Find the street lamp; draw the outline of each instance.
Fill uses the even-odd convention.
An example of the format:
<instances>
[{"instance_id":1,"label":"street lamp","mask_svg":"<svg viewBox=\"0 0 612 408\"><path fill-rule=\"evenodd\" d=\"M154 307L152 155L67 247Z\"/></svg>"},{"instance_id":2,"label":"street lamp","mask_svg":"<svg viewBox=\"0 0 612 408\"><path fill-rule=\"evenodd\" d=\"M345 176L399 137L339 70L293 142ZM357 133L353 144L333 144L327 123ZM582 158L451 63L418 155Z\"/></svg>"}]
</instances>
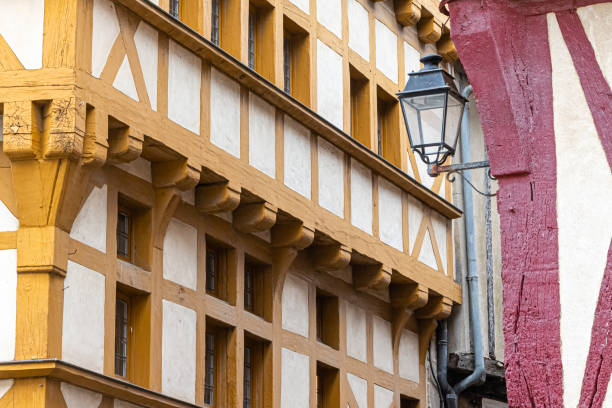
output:
<instances>
[{"instance_id":1,"label":"street lamp","mask_svg":"<svg viewBox=\"0 0 612 408\"><path fill-rule=\"evenodd\" d=\"M467 100L457 89L452 76L438 66L443 57L434 54L422 57L421 61L424 65L421 70L409 74L409 78L404 90L397 94L402 110L411 148L428 166L428 172L430 176L436 176L444 172L453 173L465 170L490 166L488 161L449 165L444 165L448 157L455 155L457 142L461 132L461 125L464 108Z\"/></svg>"}]
</instances>

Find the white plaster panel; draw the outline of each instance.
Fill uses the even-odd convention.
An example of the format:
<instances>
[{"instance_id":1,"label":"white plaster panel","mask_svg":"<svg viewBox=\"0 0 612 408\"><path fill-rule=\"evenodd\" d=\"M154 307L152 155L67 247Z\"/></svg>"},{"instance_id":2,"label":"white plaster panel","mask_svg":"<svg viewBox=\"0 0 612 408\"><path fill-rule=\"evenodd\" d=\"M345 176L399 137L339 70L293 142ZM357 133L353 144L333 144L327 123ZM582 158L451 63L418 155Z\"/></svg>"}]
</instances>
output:
<instances>
[{"instance_id":1,"label":"white plaster panel","mask_svg":"<svg viewBox=\"0 0 612 408\"><path fill-rule=\"evenodd\" d=\"M424 213L423 210L423 204L418 200L412 196L408 196L408 200L409 234L409 245L411 253L414 249L415 244L417 235L422 222Z\"/></svg>"},{"instance_id":2,"label":"white plaster panel","mask_svg":"<svg viewBox=\"0 0 612 408\"><path fill-rule=\"evenodd\" d=\"M392 374L394 370L393 363L392 332L391 323L377 316L373 316L373 364L377 367Z\"/></svg>"},{"instance_id":3,"label":"white plaster panel","mask_svg":"<svg viewBox=\"0 0 612 408\"><path fill-rule=\"evenodd\" d=\"M344 217L344 157L343 152L327 141L319 137L318 140L318 175L319 205L340 217Z\"/></svg>"},{"instance_id":4,"label":"white plaster panel","mask_svg":"<svg viewBox=\"0 0 612 408\"><path fill-rule=\"evenodd\" d=\"M151 163L147 160L141 157L139 157L132 161L125 163L119 163L115 164L115 166L133 175L138 177L151 183L152 182Z\"/></svg>"},{"instance_id":5,"label":"white plaster panel","mask_svg":"<svg viewBox=\"0 0 612 408\"><path fill-rule=\"evenodd\" d=\"M317 110L320 115L338 128L343 129L343 86L342 57L320 40L317 40Z\"/></svg>"},{"instance_id":6,"label":"white plaster panel","mask_svg":"<svg viewBox=\"0 0 612 408\"><path fill-rule=\"evenodd\" d=\"M587 36L593 48L597 61L608 84L612 87L612 53L609 52L612 48L612 36L609 35L612 30L612 3L601 3L585 7L578 8L577 11Z\"/></svg>"},{"instance_id":7,"label":"white plaster panel","mask_svg":"<svg viewBox=\"0 0 612 408\"><path fill-rule=\"evenodd\" d=\"M368 11L356 0L348 0L348 12L349 34L349 47L355 51L359 55L367 61L369 61L369 18Z\"/></svg>"},{"instance_id":8,"label":"white plaster panel","mask_svg":"<svg viewBox=\"0 0 612 408\"><path fill-rule=\"evenodd\" d=\"M11 389L14 383L14 379L3 379L5 380L0 380L0 399Z\"/></svg>"},{"instance_id":9,"label":"white plaster panel","mask_svg":"<svg viewBox=\"0 0 612 408\"><path fill-rule=\"evenodd\" d=\"M376 66L381 72L395 83L398 81L398 54L397 35L392 31L383 23L376 19L375 24L376 46Z\"/></svg>"},{"instance_id":10,"label":"white plaster panel","mask_svg":"<svg viewBox=\"0 0 612 408\"><path fill-rule=\"evenodd\" d=\"M116 39L120 32L120 29L115 8L114 3L108 0L94 0L93 5L92 51L92 75L99 78L107 61L111 49Z\"/></svg>"},{"instance_id":11,"label":"white plaster panel","mask_svg":"<svg viewBox=\"0 0 612 408\"><path fill-rule=\"evenodd\" d=\"M431 237L429 229L426 229L424 238L423 242L420 253L419 252L418 260L423 263L436 270L438 269L438 267L435 255L433 248L432 237Z\"/></svg>"},{"instance_id":12,"label":"white plaster panel","mask_svg":"<svg viewBox=\"0 0 612 408\"><path fill-rule=\"evenodd\" d=\"M287 275L284 284L282 299L282 325L283 329L308 337L308 283L302 279L292 275Z\"/></svg>"},{"instance_id":13,"label":"white plaster panel","mask_svg":"<svg viewBox=\"0 0 612 408\"><path fill-rule=\"evenodd\" d=\"M91 391L68 383L62 382L60 386L61 392L68 408L95 408L99 406L102 400L102 394Z\"/></svg>"},{"instance_id":14,"label":"white plaster panel","mask_svg":"<svg viewBox=\"0 0 612 408\"><path fill-rule=\"evenodd\" d=\"M103 373L104 363L104 316L105 294L105 277L95 271L69 260L64 286L64 298L62 344L62 359L69 362L99 373Z\"/></svg>"},{"instance_id":15,"label":"white plaster panel","mask_svg":"<svg viewBox=\"0 0 612 408\"><path fill-rule=\"evenodd\" d=\"M213 67L211 70L211 89L210 93L211 103L210 111L211 125L210 134L211 142L236 157L240 157L240 87L239 83L220 72Z\"/></svg>"},{"instance_id":16,"label":"white plaster panel","mask_svg":"<svg viewBox=\"0 0 612 408\"><path fill-rule=\"evenodd\" d=\"M285 114L284 125L284 181L286 185L306 198L311 198L311 170L310 131L302 125L289 116Z\"/></svg>"},{"instance_id":17,"label":"white plaster panel","mask_svg":"<svg viewBox=\"0 0 612 408\"><path fill-rule=\"evenodd\" d=\"M342 38L342 23L341 18L342 14L341 7L341 0L326 0L322 1L320 0L316 2L317 6L317 18L320 23L339 38Z\"/></svg>"},{"instance_id":18,"label":"white plaster panel","mask_svg":"<svg viewBox=\"0 0 612 408\"><path fill-rule=\"evenodd\" d=\"M197 288L197 229L174 218L170 220L164 239L163 256L163 277L174 282L194 290L198 289Z\"/></svg>"},{"instance_id":19,"label":"white plaster panel","mask_svg":"<svg viewBox=\"0 0 612 408\"><path fill-rule=\"evenodd\" d=\"M197 56L170 39L169 48L168 85L168 117L172 120L186 129L198 134L200 133L200 103L201 81L201 59ZM213 109L211 105L211 114Z\"/></svg>"},{"instance_id":20,"label":"white plaster panel","mask_svg":"<svg viewBox=\"0 0 612 408\"><path fill-rule=\"evenodd\" d=\"M409 73L419 71L421 65L420 60L421 56L420 55L420 51L415 48L407 42L404 42L404 55L405 71L406 75ZM404 79L407 80L407 78Z\"/></svg>"},{"instance_id":21,"label":"white plaster panel","mask_svg":"<svg viewBox=\"0 0 612 408\"><path fill-rule=\"evenodd\" d=\"M386 388L379 386L376 383L374 386L374 408L388 408L392 405L393 401L393 392Z\"/></svg>"},{"instance_id":22,"label":"white plaster panel","mask_svg":"<svg viewBox=\"0 0 612 408\"><path fill-rule=\"evenodd\" d=\"M196 364L196 311L163 299L162 340L162 393L188 402L195 403Z\"/></svg>"},{"instance_id":23,"label":"white plaster panel","mask_svg":"<svg viewBox=\"0 0 612 408\"><path fill-rule=\"evenodd\" d=\"M351 158L350 189L351 187L351 220L352 224L365 232L372 234L373 209L372 196L372 175L370 170L359 162Z\"/></svg>"},{"instance_id":24,"label":"white plaster panel","mask_svg":"<svg viewBox=\"0 0 612 408\"><path fill-rule=\"evenodd\" d=\"M275 178L275 107L266 102L255 94L249 93L249 164L254 167L273 178Z\"/></svg>"},{"instance_id":25,"label":"white plaster panel","mask_svg":"<svg viewBox=\"0 0 612 408\"><path fill-rule=\"evenodd\" d=\"M591 330L607 258L608 247L612 238L612 224L601 220L612 220L612 175L577 73L554 14L548 14L549 41L551 52L555 143L557 163L557 212L559 256L559 277L561 309L561 354L563 366L564 402L566 406L578 406L581 388L591 337ZM580 162L588 162L590 166L575 166Z\"/></svg>"},{"instance_id":26,"label":"white plaster panel","mask_svg":"<svg viewBox=\"0 0 612 408\"><path fill-rule=\"evenodd\" d=\"M16 301L17 279L17 253L16 249L8 249L6 250L0 250L0 311L0 334L0 361L10 361L14 359L15 353L16 321Z\"/></svg>"},{"instance_id":27,"label":"white plaster panel","mask_svg":"<svg viewBox=\"0 0 612 408\"><path fill-rule=\"evenodd\" d=\"M76 217L70 233L70 237L98 250L105 253L106 249L107 210L107 186L103 184L102 188L94 187Z\"/></svg>"},{"instance_id":28,"label":"white plaster panel","mask_svg":"<svg viewBox=\"0 0 612 408\"><path fill-rule=\"evenodd\" d=\"M134 40L136 47L151 107L153 110L157 110L157 83L158 61L158 31L143 21L141 21L134 36Z\"/></svg>"},{"instance_id":29,"label":"white plaster panel","mask_svg":"<svg viewBox=\"0 0 612 408\"><path fill-rule=\"evenodd\" d=\"M0 232L9 231L16 231L19 227L19 222L18 218L14 216L5 204L0 200ZM2 125L1 120L0 125Z\"/></svg>"},{"instance_id":30,"label":"white plaster panel","mask_svg":"<svg viewBox=\"0 0 612 408\"><path fill-rule=\"evenodd\" d=\"M407 330L403 330L400 339L398 354L399 372L400 376L405 379L418 383L419 381L419 341L417 333Z\"/></svg>"},{"instance_id":31,"label":"white plaster panel","mask_svg":"<svg viewBox=\"0 0 612 408\"><path fill-rule=\"evenodd\" d=\"M437 245L442 263L446 274L448 274L447 267L447 262L448 258L447 251L447 229L449 226L447 219L440 214L436 212L432 211L431 216L432 223Z\"/></svg>"},{"instance_id":32,"label":"white plaster panel","mask_svg":"<svg viewBox=\"0 0 612 408\"><path fill-rule=\"evenodd\" d=\"M156 5L159 5L159 0L147 0Z\"/></svg>"},{"instance_id":33,"label":"white plaster panel","mask_svg":"<svg viewBox=\"0 0 612 408\"><path fill-rule=\"evenodd\" d=\"M288 349L282 348L281 393L281 408L309 408L310 391L309 356L294 352Z\"/></svg>"},{"instance_id":34,"label":"white plaster panel","mask_svg":"<svg viewBox=\"0 0 612 408\"><path fill-rule=\"evenodd\" d=\"M346 323L347 355L364 362L368 361L367 360L366 313L363 309L350 303L346 303Z\"/></svg>"},{"instance_id":35,"label":"white plaster panel","mask_svg":"<svg viewBox=\"0 0 612 408\"><path fill-rule=\"evenodd\" d=\"M358 405L358 408L367 408L367 380L347 372L347 379L352 392Z\"/></svg>"},{"instance_id":36,"label":"white plaster panel","mask_svg":"<svg viewBox=\"0 0 612 408\"><path fill-rule=\"evenodd\" d=\"M0 33L25 69L38 69L42 67L43 32L44 20L44 0L22 0L18 1L6 1L2 2L2 11L0 14Z\"/></svg>"},{"instance_id":37,"label":"white plaster panel","mask_svg":"<svg viewBox=\"0 0 612 408\"><path fill-rule=\"evenodd\" d=\"M114 408L142 408L142 407L128 402L117 399L115 399L114 402Z\"/></svg>"},{"instance_id":38,"label":"white plaster panel","mask_svg":"<svg viewBox=\"0 0 612 408\"><path fill-rule=\"evenodd\" d=\"M113 83L113 87L117 89L126 95L137 101L139 100L138 95L129 62L127 56L124 56L124 58Z\"/></svg>"},{"instance_id":39,"label":"white plaster panel","mask_svg":"<svg viewBox=\"0 0 612 408\"><path fill-rule=\"evenodd\" d=\"M609 381L606 393L606 396L603 402L602 407L603 408L612 408L612 377Z\"/></svg>"},{"instance_id":40,"label":"white plaster panel","mask_svg":"<svg viewBox=\"0 0 612 408\"><path fill-rule=\"evenodd\" d=\"M309 14L309 10L310 4L309 0L290 0L290 2L297 6L297 7L303 11L307 14Z\"/></svg>"},{"instance_id":41,"label":"white plaster panel","mask_svg":"<svg viewBox=\"0 0 612 408\"><path fill-rule=\"evenodd\" d=\"M379 183L378 187L379 199L378 205L379 211L379 221L380 237L381 241L403 252L402 210L402 199L401 190L393 184L383 178L379 177Z\"/></svg>"},{"instance_id":42,"label":"white plaster panel","mask_svg":"<svg viewBox=\"0 0 612 408\"><path fill-rule=\"evenodd\" d=\"M435 180L435 177L430 177L427 171L427 164L425 164L418 156L416 157L415 157L420 178L421 182L422 185L429 189L431 189Z\"/></svg>"}]
</instances>

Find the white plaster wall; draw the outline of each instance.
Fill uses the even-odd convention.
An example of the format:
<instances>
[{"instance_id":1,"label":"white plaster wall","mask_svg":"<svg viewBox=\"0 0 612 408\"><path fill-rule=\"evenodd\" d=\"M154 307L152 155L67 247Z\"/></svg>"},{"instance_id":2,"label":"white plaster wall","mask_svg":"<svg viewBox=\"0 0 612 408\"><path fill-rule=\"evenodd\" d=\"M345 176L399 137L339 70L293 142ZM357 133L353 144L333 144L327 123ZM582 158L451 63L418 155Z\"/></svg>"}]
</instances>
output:
<instances>
[{"instance_id":1,"label":"white plaster wall","mask_svg":"<svg viewBox=\"0 0 612 408\"><path fill-rule=\"evenodd\" d=\"M116 167L121 169L135 176L147 181L151 183L152 182L151 163L147 160L141 157L134 160L127 163L119 163L115 164Z\"/></svg>"},{"instance_id":2,"label":"white plaster wall","mask_svg":"<svg viewBox=\"0 0 612 408\"><path fill-rule=\"evenodd\" d=\"M172 120L186 129L198 134L200 133L200 103L201 81L201 59L197 56L170 39L169 47L168 86L168 117Z\"/></svg>"},{"instance_id":3,"label":"white plaster wall","mask_svg":"<svg viewBox=\"0 0 612 408\"><path fill-rule=\"evenodd\" d=\"M423 263L436 270L438 269L438 266L436 260L435 254L433 248L432 237L428 228L425 233L422 246L418 258L419 261Z\"/></svg>"},{"instance_id":4,"label":"white plaster wall","mask_svg":"<svg viewBox=\"0 0 612 408\"><path fill-rule=\"evenodd\" d=\"M141 21L134 36L134 40L136 47L151 107L153 110L157 110L157 82L158 60L158 31L143 21Z\"/></svg>"},{"instance_id":5,"label":"white plaster wall","mask_svg":"<svg viewBox=\"0 0 612 408\"><path fill-rule=\"evenodd\" d=\"M375 24L376 46L376 66L381 72L395 83L398 81L398 52L397 35L386 26L385 24L376 19Z\"/></svg>"},{"instance_id":6,"label":"white plaster wall","mask_svg":"<svg viewBox=\"0 0 612 408\"><path fill-rule=\"evenodd\" d=\"M68 261L67 273L64 283L64 298L62 344L62 359L66 361L99 373L103 373L104 363L104 334L105 276L74 262Z\"/></svg>"},{"instance_id":7,"label":"white plaster wall","mask_svg":"<svg viewBox=\"0 0 612 408\"><path fill-rule=\"evenodd\" d=\"M342 38L342 24L341 19L342 15L341 4L341 0L326 0L322 1L320 0L316 2L317 8L317 19L322 25L333 33L339 38Z\"/></svg>"},{"instance_id":8,"label":"white plaster wall","mask_svg":"<svg viewBox=\"0 0 612 408\"><path fill-rule=\"evenodd\" d=\"M419 383L419 341L417 333L407 330L403 330L400 339L398 354L399 373L402 378Z\"/></svg>"},{"instance_id":9,"label":"white plaster wall","mask_svg":"<svg viewBox=\"0 0 612 408\"><path fill-rule=\"evenodd\" d=\"M194 290L197 290L197 229L174 218L170 220L164 239L163 254L163 277L174 282Z\"/></svg>"},{"instance_id":10,"label":"white plaster wall","mask_svg":"<svg viewBox=\"0 0 612 408\"><path fill-rule=\"evenodd\" d=\"M419 71L421 63L420 62L420 51L413 47L408 42L404 42L404 53L405 71L406 75L409 73ZM407 77L403 79L406 81Z\"/></svg>"},{"instance_id":11,"label":"white plaster wall","mask_svg":"<svg viewBox=\"0 0 612 408\"><path fill-rule=\"evenodd\" d=\"M412 254L416 240L417 234L422 222L423 216L423 205L420 201L413 197L409 195L408 198L409 235L409 243L410 251Z\"/></svg>"},{"instance_id":12,"label":"white plaster wall","mask_svg":"<svg viewBox=\"0 0 612 408\"><path fill-rule=\"evenodd\" d=\"M369 43L369 15L367 10L356 0L348 0L348 12L349 34L349 47L355 51L359 55L367 61L369 61L370 56Z\"/></svg>"},{"instance_id":13,"label":"white plaster wall","mask_svg":"<svg viewBox=\"0 0 612 408\"><path fill-rule=\"evenodd\" d=\"M319 136L318 141L318 176L319 205L340 217L344 217L344 156L343 152Z\"/></svg>"},{"instance_id":14,"label":"white plaster wall","mask_svg":"<svg viewBox=\"0 0 612 408\"><path fill-rule=\"evenodd\" d=\"M300 9L307 14L309 14L309 9L310 5L309 0L290 0L290 2L297 6Z\"/></svg>"},{"instance_id":15,"label":"white plaster wall","mask_svg":"<svg viewBox=\"0 0 612 408\"><path fill-rule=\"evenodd\" d=\"M249 93L249 164L271 177L274 178L276 173L275 164L275 129L275 107L266 102L255 94Z\"/></svg>"},{"instance_id":16,"label":"white plaster wall","mask_svg":"<svg viewBox=\"0 0 612 408\"><path fill-rule=\"evenodd\" d=\"M117 89L126 95L133 99L137 101L139 100L138 95L134 81L132 73L128 59L126 54L124 58L113 83L113 87Z\"/></svg>"},{"instance_id":17,"label":"white plaster wall","mask_svg":"<svg viewBox=\"0 0 612 408\"><path fill-rule=\"evenodd\" d=\"M436 237L436 241L444 269L446 274L448 275L447 266L448 255L447 248L447 228L451 228L446 218L440 214L432 210L431 217L434 232Z\"/></svg>"},{"instance_id":18,"label":"white plaster wall","mask_svg":"<svg viewBox=\"0 0 612 408\"><path fill-rule=\"evenodd\" d=\"M5 204L0 200L0 232L9 231L16 231L19 227L19 222L18 218L14 216ZM1 120L0 125L2 125Z\"/></svg>"},{"instance_id":19,"label":"white plaster wall","mask_svg":"<svg viewBox=\"0 0 612 408\"><path fill-rule=\"evenodd\" d=\"M195 403L196 364L196 311L166 300L163 300L162 345L162 392L166 394L184 401Z\"/></svg>"},{"instance_id":20,"label":"white plaster wall","mask_svg":"<svg viewBox=\"0 0 612 408\"><path fill-rule=\"evenodd\" d=\"M373 364L377 367L392 374L394 369L393 364L392 333L391 323L377 316L373 316Z\"/></svg>"},{"instance_id":21,"label":"white plaster wall","mask_svg":"<svg viewBox=\"0 0 612 408\"><path fill-rule=\"evenodd\" d=\"M15 353L16 321L16 311L17 267L17 251L14 249L0 250L0 311L0 334L0 361L10 361L14 359Z\"/></svg>"},{"instance_id":22,"label":"white plaster wall","mask_svg":"<svg viewBox=\"0 0 612 408\"><path fill-rule=\"evenodd\" d=\"M431 189L435 180L435 178L434 177L430 177L427 171L427 164L426 164L417 156L416 158L415 156L417 167L422 185L429 189Z\"/></svg>"},{"instance_id":23,"label":"white plaster wall","mask_svg":"<svg viewBox=\"0 0 612 408\"><path fill-rule=\"evenodd\" d=\"M14 379L3 379L5 380L0 380L0 399L11 389L14 383Z\"/></svg>"},{"instance_id":24,"label":"white plaster wall","mask_svg":"<svg viewBox=\"0 0 612 408\"><path fill-rule=\"evenodd\" d=\"M343 129L343 86L342 57L320 40L317 40L317 110L320 115L338 128Z\"/></svg>"},{"instance_id":25,"label":"white plaster wall","mask_svg":"<svg viewBox=\"0 0 612 408\"><path fill-rule=\"evenodd\" d=\"M302 125L286 114L284 120L284 181L286 185L306 198L311 198L311 172L310 131Z\"/></svg>"},{"instance_id":26,"label":"white plaster wall","mask_svg":"<svg viewBox=\"0 0 612 408\"><path fill-rule=\"evenodd\" d=\"M393 402L393 392L387 388L381 387L375 384L374 387L374 408L389 408Z\"/></svg>"},{"instance_id":27,"label":"white plaster wall","mask_svg":"<svg viewBox=\"0 0 612 408\"><path fill-rule=\"evenodd\" d=\"M402 199L401 190L393 184L383 178L379 177L378 194L379 192L379 203L378 207L379 211L379 222L380 240L385 243L403 252L402 210Z\"/></svg>"},{"instance_id":28,"label":"white plaster wall","mask_svg":"<svg viewBox=\"0 0 612 408\"><path fill-rule=\"evenodd\" d=\"M286 348L282 348L281 395L281 408L309 408L309 403L310 391L309 356L294 352Z\"/></svg>"},{"instance_id":29,"label":"white plaster wall","mask_svg":"<svg viewBox=\"0 0 612 408\"><path fill-rule=\"evenodd\" d=\"M43 32L44 18L44 0L21 0L19 1L6 1L2 2L2 11L0 14L0 33L24 67L26 69L38 69L42 67Z\"/></svg>"},{"instance_id":30,"label":"white plaster wall","mask_svg":"<svg viewBox=\"0 0 612 408\"><path fill-rule=\"evenodd\" d=\"M609 50L612 49L612 38L609 34L612 24L610 17L612 14L612 4L608 3L603 3L585 7L578 8L577 12L590 42L593 48L597 61L608 84L612 84L612 55Z\"/></svg>"},{"instance_id":31,"label":"white plaster wall","mask_svg":"<svg viewBox=\"0 0 612 408\"><path fill-rule=\"evenodd\" d=\"M107 61L111 49L120 31L114 3L108 0L93 0L93 17L92 40L92 75L99 78Z\"/></svg>"},{"instance_id":32,"label":"white plaster wall","mask_svg":"<svg viewBox=\"0 0 612 408\"><path fill-rule=\"evenodd\" d=\"M352 392L359 407L357 408L367 408L367 384L368 386L367 380L347 372L347 379Z\"/></svg>"},{"instance_id":33,"label":"white plaster wall","mask_svg":"<svg viewBox=\"0 0 612 408\"><path fill-rule=\"evenodd\" d=\"M210 114L211 122L210 137L212 143L218 146L236 157L240 157L240 87L239 83L226 76L214 68L211 68Z\"/></svg>"},{"instance_id":34,"label":"white plaster wall","mask_svg":"<svg viewBox=\"0 0 612 408\"><path fill-rule=\"evenodd\" d=\"M366 326L366 314L363 309L350 303L346 303L346 323L347 355L364 362L367 362L367 349Z\"/></svg>"},{"instance_id":35,"label":"white plaster wall","mask_svg":"<svg viewBox=\"0 0 612 408\"><path fill-rule=\"evenodd\" d=\"M105 253L106 249L107 208L107 186L103 184L102 188L94 187L74 220L72 228L70 233L70 237L98 250Z\"/></svg>"},{"instance_id":36,"label":"white plaster wall","mask_svg":"<svg viewBox=\"0 0 612 408\"><path fill-rule=\"evenodd\" d=\"M373 203L372 202L372 175L370 170L359 162L351 158L350 186L351 190L351 220L352 224L365 232L372 234Z\"/></svg>"},{"instance_id":37,"label":"white plaster wall","mask_svg":"<svg viewBox=\"0 0 612 408\"><path fill-rule=\"evenodd\" d=\"M302 279L292 275L287 275L284 284L282 300L282 325L283 329L308 337L308 283Z\"/></svg>"},{"instance_id":38,"label":"white plaster wall","mask_svg":"<svg viewBox=\"0 0 612 408\"><path fill-rule=\"evenodd\" d=\"M563 38L554 14L548 14L548 25L551 54L555 140L557 163L557 209L559 256L559 275L561 310L561 354L563 366L564 390L564 402L566 406L577 406L580 398L580 393L591 337L591 330L607 258L608 248L612 239L612 223L601 220L612 220L612 174L570 55ZM612 29L612 20L597 28L605 35ZM588 162L589 166L575 166L581 162Z\"/></svg>"},{"instance_id":39,"label":"white plaster wall","mask_svg":"<svg viewBox=\"0 0 612 408\"><path fill-rule=\"evenodd\" d=\"M60 386L61 392L68 408L97 408L100 404L102 400L102 394L97 393L68 383L62 382Z\"/></svg>"}]
</instances>

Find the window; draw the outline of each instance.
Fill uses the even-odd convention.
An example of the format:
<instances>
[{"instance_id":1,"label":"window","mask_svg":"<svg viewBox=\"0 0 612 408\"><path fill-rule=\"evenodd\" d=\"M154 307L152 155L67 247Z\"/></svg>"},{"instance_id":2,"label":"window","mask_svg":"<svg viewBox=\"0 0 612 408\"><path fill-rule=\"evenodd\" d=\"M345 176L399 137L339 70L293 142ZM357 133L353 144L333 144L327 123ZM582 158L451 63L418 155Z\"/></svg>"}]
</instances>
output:
<instances>
[{"instance_id":1,"label":"window","mask_svg":"<svg viewBox=\"0 0 612 408\"><path fill-rule=\"evenodd\" d=\"M379 155L398 167L401 167L401 159L400 132L400 121L398 104L396 98L379 88L378 89L377 118L377 151Z\"/></svg>"},{"instance_id":2,"label":"window","mask_svg":"<svg viewBox=\"0 0 612 408\"><path fill-rule=\"evenodd\" d=\"M223 0L212 0L211 21L211 42L218 46L220 45L220 21L221 17L220 10L220 5L219 3Z\"/></svg>"},{"instance_id":3,"label":"window","mask_svg":"<svg viewBox=\"0 0 612 408\"><path fill-rule=\"evenodd\" d=\"M265 304L266 272L269 266L247 255L245 256L244 271L244 309L258 316L270 320L271 311L265 311Z\"/></svg>"},{"instance_id":4,"label":"window","mask_svg":"<svg viewBox=\"0 0 612 408\"><path fill-rule=\"evenodd\" d=\"M271 365L270 343L259 339L245 332L243 383L243 408L258 408L264 406L264 383L266 380L264 373L264 368L266 364Z\"/></svg>"},{"instance_id":5,"label":"window","mask_svg":"<svg viewBox=\"0 0 612 408\"><path fill-rule=\"evenodd\" d=\"M206 332L205 345L206 350L205 359L205 390L204 403L212 405L214 402L215 371L215 334Z\"/></svg>"},{"instance_id":6,"label":"window","mask_svg":"<svg viewBox=\"0 0 612 408\"><path fill-rule=\"evenodd\" d=\"M249 11L248 28L248 64L249 68L255 70L255 58L256 38L257 12L252 6Z\"/></svg>"},{"instance_id":7,"label":"window","mask_svg":"<svg viewBox=\"0 0 612 408\"><path fill-rule=\"evenodd\" d=\"M339 374L338 369L329 366L317 361L316 381L317 408L335 408L340 406L339 383Z\"/></svg>"},{"instance_id":8,"label":"window","mask_svg":"<svg viewBox=\"0 0 612 408\"><path fill-rule=\"evenodd\" d=\"M207 236L206 253L206 290L208 294L235 305L235 278L231 272L235 271L234 253L233 249L228 247L221 243Z\"/></svg>"},{"instance_id":9,"label":"window","mask_svg":"<svg viewBox=\"0 0 612 408\"><path fill-rule=\"evenodd\" d=\"M251 388L252 380L252 374L253 376L252 367L253 349L247 344L244 349L244 366L243 373L244 377L243 382L243 408L251 408L252 398L252 386Z\"/></svg>"},{"instance_id":10,"label":"window","mask_svg":"<svg viewBox=\"0 0 612 408\"><path fill-rule=\"evenodd\" d=\"M317 289L316 302L316 332L317 340L333 348L338 349L339 347L339 322L338 299L337 297L323 292Z\"/></svg>"},{"instance_id":11,"label":"window","mask_svg":"<svg viewBox=\"0 0 612 408\"><path fill-rule=\"evenodd\" d=\"M131 216L129 210L125 209L119 209L118 213L117 224L117 229L116 233L117 237L117 253L118 257L122 259L127 261L131 261Z\"/></svg>"},{"instance_id":12,"label":"window","mask_svg":"<svg viewBox=\"0 0 612 408\"><path fill-rule=\"evenodd\" d=\"M149 368L150 320L150 299L148 294L118 283L116 295L115 324L115 352L114 371L115 375L133 383L141 385L147 385Z\"/></svg>"},{"instance_id":13,"label":"window","mask_svg":"<svg viewBox=\"0 0 612 408\"><path fill-rule=\"evenodd\" d=\"M205 355L204 362L205 366L204 381L204 403L214 407L222 407L224 399L224 392L226 381L226 358L228 350L228 339L235 339L233 328L223 325L223 323L207 318L206 326L205 345Z\"/></svg>"},{"instance_id":14,"label":"window","mask_svg":"<svg viewBox=\"0 0 612 408\"><path fill-rule=\"evenodd\" d=\"M353 67L349 66L350 76L350 99L351 107L350 111L351 115L351 136L358 141L367 147L371 147L370 134L370 97L369 82L367 78Z\"/></svg>"},{"instance_id":15,"label":"window","mask_svg":"<svg viewBox=\"0 0 612 408\"><path fill-rule=\"evenodd\" d=\"M304 104L309 105L310 101L310 55L309 51L310 47L309 41L308 32L291 20L285 16L284 20L283 55L283 88L285 92L290 94Z\"/></svg>"},{"instance_id":16,"label":"window","mask_svg":"<svg viewBox=\"0 0 612 408\"><path fill-rule=\"evenodd\" d=\"M179 19L179 6L180 0L170 0L169 5L169 14L175 18Z\"/></svg>"},{"instance_id":17,"label":"window","mask_svg":"<svg viewBox=\"0 0 612 408\"><path fill-rule=\"evenodd\" d=\"M407 397L403 395L401 395L400 400L400 408L418 408L418 400L412 399Z\"/></svg>"},{"instance_id":18,"label":"window","mask_svg":"<svg viewBox=\"0 0 612 408\"><path fill-rule=\"evenodd\" d=\"M152 245L151 220L152 214L151 210L128 198L121 195L119 197L116 228L117 257L122 260L136 265L146 270L150 270L152 251Z\"/></svg>"}]
</instances>

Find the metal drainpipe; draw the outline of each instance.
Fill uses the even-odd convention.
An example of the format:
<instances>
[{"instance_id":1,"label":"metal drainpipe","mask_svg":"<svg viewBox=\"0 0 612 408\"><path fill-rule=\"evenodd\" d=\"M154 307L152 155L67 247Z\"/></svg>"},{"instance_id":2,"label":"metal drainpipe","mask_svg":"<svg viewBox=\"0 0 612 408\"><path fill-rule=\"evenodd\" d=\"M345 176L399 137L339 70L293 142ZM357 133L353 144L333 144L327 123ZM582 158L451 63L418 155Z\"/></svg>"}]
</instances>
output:
<instances>
[{"instance_id":1,"label":"metal drainpipe","mask_svg":"<svg viewBox=\"0 0 612 408\"><path fill-rule=\"evenodd\" d=\"M447 381L448 361L447 341L448 337L448 331L446 321L441 324L438 331L438 347L446 352L438 359L438 373L440 385L446 393L445 398L448 408L458 408L458 397L464 390L473 385L478 385L484 383L486 376L484 365L484 357L481 328L478 276L476 253L473 202L472 190L467 181L471 182L471 174L467 171L464 175L463 187L464 215L466 242L467 270L467 276L469 303L469 311L474 352L474 371L468 376L454 386L450 386ZM467 104L463 114L461 133L461 151L462 161L467 164L470 160L469 110ZM467 99L472 93L472 86L468 85L461 93Z\"/></svg>"}]
</instances>

